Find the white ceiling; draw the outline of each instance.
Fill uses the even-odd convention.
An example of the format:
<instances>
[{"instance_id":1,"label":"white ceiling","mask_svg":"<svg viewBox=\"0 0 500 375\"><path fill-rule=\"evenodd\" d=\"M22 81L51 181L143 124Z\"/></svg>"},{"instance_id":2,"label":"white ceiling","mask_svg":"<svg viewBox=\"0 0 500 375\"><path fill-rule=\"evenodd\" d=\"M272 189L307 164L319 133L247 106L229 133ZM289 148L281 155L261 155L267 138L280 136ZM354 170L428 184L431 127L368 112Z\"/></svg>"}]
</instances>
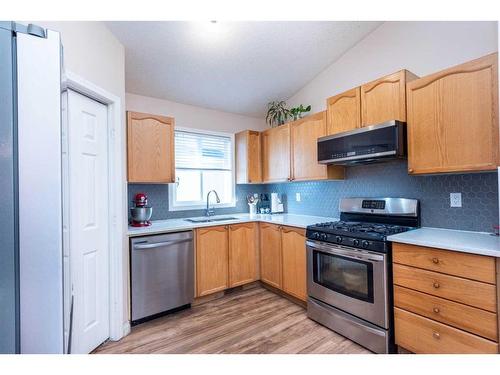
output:
<instances>
[{"instance_id":1,"label":"white ceiling","mask_svg":"<svg viewBox=\"0 0 500 375\"><path fill-rule=\"evenodd\" d=\"M124 44L126 52L126 90L131 93L155 97L198 106L263 118L269 101L286 99L290 97L349 49L377 27L381 22L211 22L184 22L178 21L144 22L106 22L114 35Z\"/></svg>"}]
</instances>

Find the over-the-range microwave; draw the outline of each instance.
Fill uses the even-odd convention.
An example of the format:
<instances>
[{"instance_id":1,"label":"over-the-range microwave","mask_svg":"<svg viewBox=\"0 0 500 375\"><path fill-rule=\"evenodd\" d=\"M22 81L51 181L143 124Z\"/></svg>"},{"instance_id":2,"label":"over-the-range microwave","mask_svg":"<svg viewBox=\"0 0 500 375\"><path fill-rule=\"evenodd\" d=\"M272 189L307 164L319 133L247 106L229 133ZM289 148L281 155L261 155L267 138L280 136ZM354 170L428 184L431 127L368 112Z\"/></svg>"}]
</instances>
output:
<instances>
[{"instance_id":1,"label":"over-the-range microwave","mask_svg":"<svg viewBox=\"0 0 500 375\"><path fill-rule=\"evenodd\" d=\"M351 165L370 163L406 157L406 123L394 120L382 124L374 125L319 138L317 143L318 151L318 162L322 164Z\"/></svg>"}]
</instances>

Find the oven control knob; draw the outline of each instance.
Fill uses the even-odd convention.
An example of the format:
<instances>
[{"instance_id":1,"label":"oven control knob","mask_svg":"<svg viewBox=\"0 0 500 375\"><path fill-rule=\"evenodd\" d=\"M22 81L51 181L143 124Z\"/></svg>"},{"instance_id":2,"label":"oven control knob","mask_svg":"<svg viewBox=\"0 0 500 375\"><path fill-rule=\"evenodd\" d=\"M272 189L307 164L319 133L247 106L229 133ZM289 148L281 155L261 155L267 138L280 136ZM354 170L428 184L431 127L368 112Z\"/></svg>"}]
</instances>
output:
<instances>
[{"instance_id":1,"label":"oven control knob","mask_svg":"<svg viewBox=\"0 0 500 375\"><path fill-rule=\"evenodd\" d=\"M344 239L340 236L336 236L336 241L337 243L341 243L343 240Z\"/></svg>"},{"instance_id":2,"label":"oven control knob","mask_svg":"<svg viewBox=\"0 0 500 375\"><path fill-rule=\"evenodd\" d=\"M328 237L326 233L321 233L320 236L321 240L327 240Z\"/></svg>"},{"instance_id":3,"label":"oven control knob","mask_svg":"<svg viewBox=\"0 0 500 375\"><path fill-rule=\"evenodd\" d=\"M353 245L355 246L359 246L359 240L358 239L354 239L353 241Z\"/></svg>"},{"instance_id":4,"label":"oven control knob","mask_svg":"<svg viewBox=\"0 0 500 375\"><path fill-rule=\"evenodd\" d=\"M369 242L365 240L362 241L362 246L363 248L367 248L369 246Z\"/></svg>"},{"instance_id":5,"label":"oven control knob","mask_svg":"<svg viewBox=\"0 0 500 375\"><path fill-rule=\"evenodd\" d=\"M319 234L318 232L313 232L312 234L312 238L314 239L318 239L320 235Z\"/></svg>"}]
</instances>

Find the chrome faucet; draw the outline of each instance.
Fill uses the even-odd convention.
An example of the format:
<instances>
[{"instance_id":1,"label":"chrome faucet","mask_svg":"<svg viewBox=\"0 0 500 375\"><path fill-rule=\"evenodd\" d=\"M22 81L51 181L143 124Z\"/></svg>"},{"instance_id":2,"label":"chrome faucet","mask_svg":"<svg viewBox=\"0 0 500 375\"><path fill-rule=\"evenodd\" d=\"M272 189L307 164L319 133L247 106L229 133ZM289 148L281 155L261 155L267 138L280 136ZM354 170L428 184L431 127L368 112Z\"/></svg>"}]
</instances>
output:
<instances>
[{"instance_id":1,"label":"chrome faucet","mask_svg":"<svg viewBox=\"0 0 500 375\"><path fill-rule=\"evenodd\" d=\"M209 201L210 195L212 192L215 193L217 203L220 203L220 199L216 191L214 190L212 190L207 193L207 201L206 212L206 216L210 216L215 215L215 212L213 208L211 210L209 206Z\"/></svg>"}]
</instances>

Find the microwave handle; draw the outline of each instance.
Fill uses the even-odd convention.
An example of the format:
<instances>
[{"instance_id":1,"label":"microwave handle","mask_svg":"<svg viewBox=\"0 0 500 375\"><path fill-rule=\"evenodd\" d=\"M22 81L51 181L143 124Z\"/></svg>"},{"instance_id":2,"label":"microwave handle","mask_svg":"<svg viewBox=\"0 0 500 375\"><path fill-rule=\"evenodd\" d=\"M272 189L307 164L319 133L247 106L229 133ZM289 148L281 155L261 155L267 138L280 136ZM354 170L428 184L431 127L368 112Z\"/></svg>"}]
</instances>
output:
<instances>
[{"instance_id":1,"label":"microwave handle","mask_svg":"<svg viewBox=\"0 0 500 375\"><path fill-rule=\"evenodd\" d=\"M365 252L360 250L352 250L346 247L341 246L332 244L325 245L310 241L306 242L306 246L329 254L336 255L340 255L349 258L362 260L374 262L380 262L384 261L385 257L384 255Z\"/></svg>"}]
</instances>

